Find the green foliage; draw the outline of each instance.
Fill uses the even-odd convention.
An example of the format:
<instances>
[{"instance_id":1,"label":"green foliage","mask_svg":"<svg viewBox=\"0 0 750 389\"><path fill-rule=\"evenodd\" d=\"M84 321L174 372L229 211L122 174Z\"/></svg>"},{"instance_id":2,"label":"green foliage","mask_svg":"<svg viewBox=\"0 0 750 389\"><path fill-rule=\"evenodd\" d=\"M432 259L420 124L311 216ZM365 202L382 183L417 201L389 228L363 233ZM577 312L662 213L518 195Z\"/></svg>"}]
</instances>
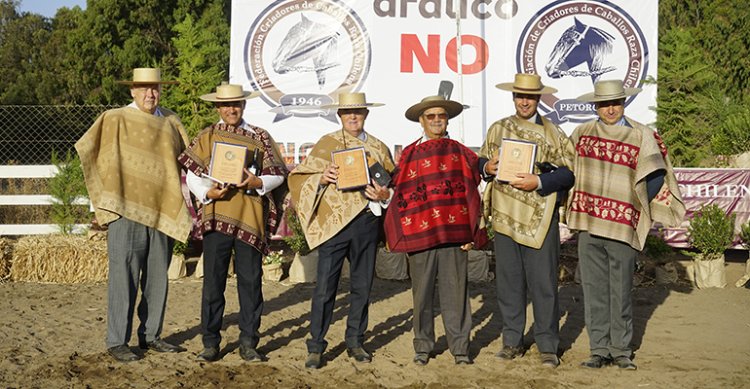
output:
<instances>
[{"instance_id":1,"label":"green foliage","mask_svg":"<svg viewBox=\"0 0 750 389\"><path fill-rule=\"evenodd\" d=\"M283 256L283 250L278 250L280 251L272 251L268 253L269 254L265 256L263 260L263 265L271 265L282 264L284 259Z\"/></svg>"},{"instance_id":2,"label":"green foliage","mask_svg":"<svg viewBox=\"0 0 750 389\"><path fill-rule=\"evenodd\" d=\"M183 242L176 240L174 242L173 249L172 251L174 255L183 255L183 257L188 250L188 243Z\"/></svg>"},{"instance_id":3,"label":"green foliage","mask_svg":"<svg viewBox=\"0 0 750 389\"><path fill-rule=\"evenodd\" d=\"M52 154L52 163L57 167L58 172L49 182L48 190L50 194L56 201L52 204L50 216L53 222L58 225L61 233L66 234L72 233L73 229L73 225L80 221L89 214L87 209L83 211L81 205L75 205L75 201L88 196L85 184L82 166L80 161L77 155L73 156L69 151L64 160L60 160L54 151Z\"/></svg>"},{"instance_id":4,"label":"green foliage","mask_svg":"<svg viewBox=\"0 0 750 389\"><path fill-rule=\"evenodd\" d=\"M710 204L702 207L692 217L688 231L688 235L692 245L703 254L721 254L731 245L734 235L735 214L727 215L721 208L714 204Z\"/></svg>"},{"instance_id":5,"label":"green foliage","mask_svg":"<svg viewBox=\"0 0 750 389\"><path fill-rule=\"evenodd\" d=\"M740 232L739 236L741 240L744 247L748 249L750 249L750 221L741 226Z\"/></svg>"},{"instance_id":6,"label":"green foliage","mask_svg":"<svg viewBox=\"0 0 750 389\"><path fill-rule=\"evenodd\" d=\"M750 105L729 104L724 107L721 123L712 134L711 145L713 152L718 155L732 155L739 154L750 151Z\"/></svg>"},{"instance_id":7,"label":"green foliage","mask_svg":"<svg viewBox=\"0 0 750 389\"><path fill-rule=\"evenodd\" d=\"M292 207L286 210L287 220L287 224L292 231L292 235L283 238L286 243L295 253L299 253L301 255L305 255L309 253L310 249L307 242L298 216L296 212Z\"/></svg>"},{"instance_id":8,"label":"green foliage","mask_svg":"<svg viewBox=\"0 0 750 389\"><path fill-rule=\"evenodd\" d=\"M659 263L667 262L672 256L673 251L671 247L667 244L663 238L663 234L661 232L657 235L649 234L646 240L644 249L649 258Z\"/></svg>"}]
</instances>

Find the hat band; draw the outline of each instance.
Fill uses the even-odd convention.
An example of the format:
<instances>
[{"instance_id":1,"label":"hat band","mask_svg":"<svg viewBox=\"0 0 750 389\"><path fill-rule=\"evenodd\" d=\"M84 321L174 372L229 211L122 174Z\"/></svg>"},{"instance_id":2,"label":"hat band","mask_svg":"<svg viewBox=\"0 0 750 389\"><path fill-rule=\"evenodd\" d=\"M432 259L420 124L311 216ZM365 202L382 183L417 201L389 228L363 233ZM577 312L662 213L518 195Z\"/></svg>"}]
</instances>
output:
<instances>
[{"instance_id":1,"label":"hat band","mask_svg":"<svg viewBox=\"0 0 750 389\"><path fill-rule=\"evenodd\" d=\"M368 104L366 103L353 103L349 104L339 104L339 108L352 107L358 107L365 106Z\"/></svg>"},{"instance_id":2,"label":"hat band","mask_svg":"<svg viewBox=\"0 0 750 389\"><path fill-rule=\"evenodd\" d=\"M540 91L544 88L542 87L536 88L534 89L530 88L526 88L517 86L514 86L515 89L526 91Z\"/></svg>"},{"instance_id":3,"label":"hat band","mask_svg":"<svg viewBox=\"0 0 750 389\"><path fill-rule=\"evenodd\" d=\"M220 99L234 99L238 98L245 97L244 94L242 94L240 95L239 95L224 97L216 95L215 98Z\"/></svg>"},{"instance_id":4,"label":"hat band","mask_svg":"<svg viewBox=\"0 0 750 389\"><path fill-rule=\"evenodd\" d=\"M609 99L622 98L626 97L624 91L622 92L618 92L615 94L604 95L602 94L595 94L595 98L607 98Z\"/></svg>"}]
</instances>

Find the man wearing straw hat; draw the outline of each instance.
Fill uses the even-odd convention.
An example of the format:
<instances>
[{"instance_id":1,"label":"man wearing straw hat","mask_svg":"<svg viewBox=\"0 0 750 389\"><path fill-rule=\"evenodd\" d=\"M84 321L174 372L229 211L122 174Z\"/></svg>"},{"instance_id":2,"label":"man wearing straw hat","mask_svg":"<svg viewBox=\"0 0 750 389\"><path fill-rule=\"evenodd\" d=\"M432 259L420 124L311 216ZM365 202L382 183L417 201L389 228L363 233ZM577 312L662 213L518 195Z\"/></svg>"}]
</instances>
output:
<instances>
[{"instance_id":1,"label":"man wearing straw hat","mask_svg":"<svg viewBox=\"0 0 750 389\"><path fill-rule=\"evenodd\" d=\"M221 119L218 123L205 128L179 157L179 162L188 170L187 181L189 189L202 204L203 260L204 272L201 311L202 341L205 349L196 357L200 361L214 362L220 358L222 318L225 306L224 294L229 265L233 250L239 300L240 355L242 359L251 362L265 361L265 357L258 352L260 318L263 308L261 272L263 255L268 253L268 237L276 231L282 213L281 206L286 190L283 184L288 172L277 145L269 133L263 129L249 124L242 118L247 99L257 97L260 93L244 91L241 85L223 84L216 87L216 92L201 96L201 100L213 102ZM216 141L244 147L249 159L256 157L261 170L254 173L245 168L242 182L237 185L220 184L202 176L208 173Z\"/></svg>"},{"instance_id":2,"label":"man wearing straw hat","mask_svg":"<svg viewBox=\"0 0 750 389\"><path fill-rule=\"evenodd\" d=\"M372 357L363 347L364 335L368 322L369 293L372 285L382 209L386 206L392 194L390 190L373 181L362 189L354 190L339 190L336 185L340 167L332 162L332 151L363 147L370 165L377 162L388 172L394 171L394 164L389 149L385 144L364 130L365 121L369 113L369 108L384 105L379 103L368 103L364 93L341 93L337 104L322 107L336 109L343 128L325 135L318 141L305 160L289 174L289 186L294 206L297 212L310 248L318 248L317 282L312 299L310 326L311 338L307 340L308 357L305 364L307 368L318 369L322 364L322 354L328 345L324 338L331 323L336 293L344 259L348 258L350 265L350 305L345 336L348 355L359 362L370 362Z\"/></svg>"},{"instance_id":3,"label":"man wearing straw hat","mask_svg":"<svg viewBox=\"0 0 750 389\"><path fill-rule=\"evenodd\" d=\"M653 221L658 221L668 226L678 225L682 221L685 210L665 145L656 132L624 115L625 99L640 92L640 88L624 88L621 80L597 81L593 92L577 97L580 101L594 103L598 118L577 127L571 136L576 150L574 169L577 179L568 202L567 215L568 227L578 230L578 251L584 297L585 323L589 337L591 356L582 366L588 368L599 368L613 361L620 369L635 370L636 366L631 359L631 343L633 329L631 292L633 274L638 253L642 249Z\"/></svg>"},{"instance_id":4,"label":"man wearing straw hat","mask_svg":"<svg viewBox=\"0 0 750 389\"><path fill-rule=\"evenodd\" d=\"M471 322L468 287L468 251L475 243L481 247L487 242L486 230L480 228L481 212L481 199L477 188L481 181L478 171L478 159L475 153L460 143L449 138L447 132L448 120L462 113L463 105L440 96L428 96L404 112L408 120L420 123L423 129L422 137L403 150L394 179L395 188L393 202L386 212L385 229L388 245L392 251L409 253L409 267L414 305L413 323L415 356L413 360L416 365L426 365L435 343L433 301L435 290L435 277L439 278L438 286L441 313L449 348L456 364L470 364L469 345Z\"/></svg>"},{"instance_id":5,"label":"man wearing straw hat","mask_svg":"<svg viewBox=\"0 0 750 389\"><path fill-rule=\"evenodd\" d=\"M132 81L118 82L129 86L133 101L129 106L105 111L75 145L79 153L90 198L98 223L108 226L108 255L109 259L107 332L106 343L110 355L118 361L125 362L140 359L128 346L132 330L132 317L139 285L142 293L137 311L140 322L137 332L140 348L161 352L181 352L183 348L170 344L160 338L168 290L167 272L171 258L174 239L185 241L190 231L192 222L181 191L180 169L176 159L185 147L188 140L178 116L173 112L159 106L162 85L177 82L161 80L160 70L155 68L135 68Z\"/></svg>"},{"instance_id":6,"label":"man wearing straw hat","mask_svg":"<svg viewBox=\"0 0 750 389\"><path fill-rule=\"evenodd\" d=\"M526 349L523 342L526 321L527 289L532 302L534 320L533 333L543 366L553 368L559 365L558 351L559 337L559 309L557 283L557 273L560 250L559 227L559 207L566 191L573 185L574 177L570 169L573 156L572 144L564 132L537 112L538 103L542 94L555 93L556 89L542 85L540 76L533 74L516 74L514 82L497 84L497 88L513 92L516 114L495 122L489 129L484 143L479 152L481 173L487 177L494 177L502 167L498 157L498 149L515 141L522 141L535 146L537 166L529 166L526 172L515 174L515 179L503 182L493 178L484 192L485 214L490 217L494 235L498 300L503 321L502 331L503 346L497 357L509 361L523 355Z\"/></svg>"}]
</instances>

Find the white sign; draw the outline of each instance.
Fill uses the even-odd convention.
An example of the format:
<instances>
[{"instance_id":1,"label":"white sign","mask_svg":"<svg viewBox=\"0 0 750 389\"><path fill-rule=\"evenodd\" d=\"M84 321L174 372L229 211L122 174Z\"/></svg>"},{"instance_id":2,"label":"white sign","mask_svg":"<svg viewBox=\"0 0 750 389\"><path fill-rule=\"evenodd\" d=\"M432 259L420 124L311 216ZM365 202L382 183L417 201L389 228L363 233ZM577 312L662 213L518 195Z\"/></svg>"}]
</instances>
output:
<instances>
[{"instance_id":1,"label":"white sign","mask_svg":"<svg viewBox=\"0 0 750 389\"><path fill-rule=\"evenodd\" d=\"M655 120L656 85L642 83L649 76L656 77L657 51L658 1L543 0L279 0L271 2L244 0L233 0L232 9L230 81L262 92L262 97L248 101L245 116L249 122L269 130L282 148L288 163L298 162L322 135L340 128L335 111L319 108L336 101L339 92L366 92L368 102L382 102L385 106L371 109L364 129L392 147L396 158L401 149L421 137L421 126L404 118L405 110L426 96L444 93L467 106L462 114L451 120L448 127L450 136L472 147L479 147L489 126L495 121L514 113L511 93L494 88L497 83L512 81L515 73L538 73L544 84L559 89L558 93L543 96L538 110L570 133L576 125L595 117L592 105L575 100L576 96L593 91L593 82L602 79L621 79L627 87L642 87L644 92L626 99L626 115L647 124Z\"/></svg>"}]
</instances>

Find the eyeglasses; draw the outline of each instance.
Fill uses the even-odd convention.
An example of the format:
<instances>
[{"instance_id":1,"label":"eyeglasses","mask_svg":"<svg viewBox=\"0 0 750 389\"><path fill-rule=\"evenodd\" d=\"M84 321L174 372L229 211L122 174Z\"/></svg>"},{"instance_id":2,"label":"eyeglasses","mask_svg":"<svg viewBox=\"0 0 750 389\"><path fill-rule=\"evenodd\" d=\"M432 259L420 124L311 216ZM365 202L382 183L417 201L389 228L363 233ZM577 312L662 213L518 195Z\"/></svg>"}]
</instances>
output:
<instances>
[{"instance_id":1,"label":"eyeglasses","mask_svg":"<svg viewBox=\"0 0 750 389\"><path fill-rule=\"evenodd\" d=\"M447 113L432 113L428 114L424 114L423 116L428 120L435 120L437 116L437 118L443 120L447 119L448 117Z\"/></svg>"}]
</instances>

